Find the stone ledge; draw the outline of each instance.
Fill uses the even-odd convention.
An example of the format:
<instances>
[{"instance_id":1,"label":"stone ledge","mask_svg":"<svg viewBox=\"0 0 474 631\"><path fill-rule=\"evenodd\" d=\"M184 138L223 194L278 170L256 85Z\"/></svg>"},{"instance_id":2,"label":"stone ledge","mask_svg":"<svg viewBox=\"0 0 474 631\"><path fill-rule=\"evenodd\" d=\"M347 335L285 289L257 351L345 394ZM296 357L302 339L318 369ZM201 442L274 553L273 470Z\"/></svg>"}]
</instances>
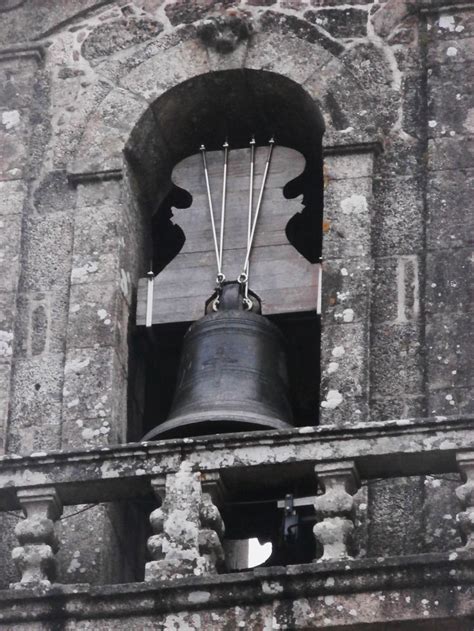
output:
<instances>
[{"instance_id":1,"label":"stone ledge","mask_svg":"<svg viewBox=\"0 0 474 631\"><path fill-rule=\"evenodd\" d=\"M345 619L353 625L390 621L431 621L456 617L458 624L474 615L474 557L451 553L418 555L266 568L257 568L252 571L208 577L199 577L152 583L119 584L97 587L86 584L52 586L42 590L0 591L0 628L10 623L46 620L105 620L126 618L128 624L133 625L133 616L157 616L181 612L231 612L232 606L242 609L260 607L268 613L269 608L284 618L290 608L294 627L317 628L324 622L324 627L329 628ZM449 629L463 629L468 627L450 625ZM305 606L295 607L295 602Z\"/></svg>"},{"instance_id":2,"label":"stone ledge","mask_svg":"<svg viewBox=\"0 0 474 631\"><path fill-rule=\"evenodd\" d=\"M244 482L254 485L264 471L274 476L288 477L290 468L293 474L301 476L313 475L314 465L323 462L353 460L362 478L387 477L453 472L457 472L456 453L474 449L474 425L471 417L440 417L436 418L363 423L339 427L327 426L298 428L280 431L264 431L131 444L81 450L38 453L23 457L11 455L0 457L0 510L13 510L18 508L15 490L24 487L54 485L65 505L116 500L140 496L148 492L150 478L177 471L185 459L204 476L209 472L218 471L226 477L226 484L240 484Z\"/></svg>"},{"instance_id":3,"label":"stone ledge","mask_svg":"<svg viewBox=\"0 0 474 631\"><path fill-rule=\"evenodd\" d=\"M30 58L37 62L38 66L43 63L45 56L45 50L43 46L39 45L33 45L23 44L21 45L13 46L6 48L0 49L0 62L15 59L23 58L25 59Z\"/></svg>"}]
</instances>

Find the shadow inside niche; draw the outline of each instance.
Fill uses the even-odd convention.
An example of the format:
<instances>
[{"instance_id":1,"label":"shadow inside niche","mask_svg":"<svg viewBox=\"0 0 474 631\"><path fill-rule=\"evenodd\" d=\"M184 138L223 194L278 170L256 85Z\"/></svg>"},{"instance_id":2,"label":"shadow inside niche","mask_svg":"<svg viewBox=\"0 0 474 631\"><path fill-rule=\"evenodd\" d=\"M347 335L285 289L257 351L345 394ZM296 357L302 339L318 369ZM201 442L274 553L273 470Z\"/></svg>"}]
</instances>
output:
<instances>
[{"instance_id":1,"label":"shadow inside niche","mask_svg":"<svg viewBox=\"0 0 474 631\"><path fill-rule=\"evenodd\" d=\"M322 250L323 191L322 182L314 175L319 171L314 163L307 161L305 169L301 175L286 184L283 192L286 199L293 199L302 195L303 210L291 217L287 224L285 232L289 242L298 252L312 264L319 262Z\"/></svg>"},{"instance_id":2,"label":"shadow inside niche","mask_svg":"<svg viewBox=\"0 0 474 631\"><path fill-rule=\"evenodd\" d=\"M151 225L152 241L153 245L152 266L155 275L159 274L178 254L184 245L186 237L181 227L172 221L173 214L172 207L182 209L191 207L192 201L192 197L189 192L172 184L172 188L161 204L158 210L152 218Z\"/></svg>"}]
</instances>

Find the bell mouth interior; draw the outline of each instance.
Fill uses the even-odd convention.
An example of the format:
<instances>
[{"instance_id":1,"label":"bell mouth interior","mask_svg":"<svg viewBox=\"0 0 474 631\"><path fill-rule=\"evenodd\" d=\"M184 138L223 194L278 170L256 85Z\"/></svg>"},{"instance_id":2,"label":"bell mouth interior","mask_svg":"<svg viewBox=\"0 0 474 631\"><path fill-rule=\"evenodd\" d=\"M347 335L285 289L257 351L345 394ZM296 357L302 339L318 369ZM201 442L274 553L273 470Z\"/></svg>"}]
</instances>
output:
<instances>
[{"instance_id":1,"label":"bell mouth interior","mask_svg":"<svg viewBox=\"0 0 474 631\"><path fill-rule=\"evenodd\" d=\"M248 432L262 430L279 430L292 429L293 425L280 419L261 416L257 416L253 418L249 415L245 418L229 418L230 415L223 419L222 416L199 420L198 415L190 415L189 418L181 417L177 419L171 419L156 427L142 438L142 442L154 440L162 440L176 438L190 438L211 435L216 435L216 423L219 424L218 434L227 433Z\"/></svg>"}]
</instances>

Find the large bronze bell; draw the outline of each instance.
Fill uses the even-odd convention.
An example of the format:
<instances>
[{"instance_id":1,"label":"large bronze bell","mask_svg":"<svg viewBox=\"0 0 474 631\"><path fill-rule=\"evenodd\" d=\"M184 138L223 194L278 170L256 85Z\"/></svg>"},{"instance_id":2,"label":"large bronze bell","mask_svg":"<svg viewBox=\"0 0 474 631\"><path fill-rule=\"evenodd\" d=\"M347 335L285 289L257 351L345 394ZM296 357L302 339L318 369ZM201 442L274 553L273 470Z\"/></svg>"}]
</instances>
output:
<instances>
[{"instance_id":1,"label":"large bronze bell","mask_svg":"<svg viewBox=\"0 0 474 631\"><path fill-rule=\"evenodd\" d=\"M175 394L169 418L146 435L143 440L148 440L260 429L285 429L291 427L292 415L288 397L288 381L285 355L282 335L278 328L263 316L253 311L245 310L239 283L228 283L223 286L219 299L219 311L209 313L192 324L185 335Z\"/></svg>"}]
</instances>

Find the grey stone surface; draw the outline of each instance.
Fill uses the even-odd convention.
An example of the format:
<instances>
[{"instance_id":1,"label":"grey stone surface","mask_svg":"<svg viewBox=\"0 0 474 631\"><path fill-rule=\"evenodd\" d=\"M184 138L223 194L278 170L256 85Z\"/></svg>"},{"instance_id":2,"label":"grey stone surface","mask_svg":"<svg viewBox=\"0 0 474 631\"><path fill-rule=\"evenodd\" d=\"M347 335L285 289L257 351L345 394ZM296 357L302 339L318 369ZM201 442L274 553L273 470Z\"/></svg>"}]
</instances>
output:
<instances>
[{"instance_id":1,"label":"grey stone surface","mask_svg":"<svg viewBox=\"0 0 474 631\"><path fill-rule=\"evenodd\" d=\"M472 234L474 227L474 221L471 210L471 201L474 195L474 172L470 169L452 170L447 178L444 172L436 172L431 175L428 181L428 196L429 216L427 220L427 236L428 248L436 250L448 250L468 245L472 240Z\"/></svg>"},{"instance_id":2,"label":"grey stone surface","mask_svg":"<svg viewBox=\"0 0 474 631\"><path fill-rule=\"evenodd\" d=\"M423 521L424 477L412 477L411 478L384 480L371 482L368 487L369 515L369 526L368 555L374 557L381 557L408 554L415 554L424 551L424 526ZM398 518L401 514L405 515L403 519Z\"/></svg>"},{"instance_id":3,"label":"grey stone surface","mask_svg":"<svg viewBox=\"0 0 474 631\"><path fill-rule=\"evenodd\" d=\"M372 251L374 256L392 256L396 254L410 254L418 252L423 248L423 206L422 183L419 178L406 177L392 178L387 177L382 179L374 179L374 206L375 210L371 227L372 235Z\"/></svg>"},{"instance_id":4,"label":"grey stone surface","mask_svg":"<svg viewBox=\"0 0 474 631\"><path fill-rule=\"evenodd\" d=\"M58 290L68 287L70 272L73 235L73 220L70 214L61 211L44 216L31 216L26 219L23 229L23 236L20 286L23 291L48 291L53 289Z\"/></svg>"},{"instance_id":5,"label":"grey stone surface","mask_svg":"<svg viewBox=\"0 0 474 631\"><path fill-rule=\"evenodd\" d=\"M455 414L468 412L472 395L469 280L473 151L472 70L474 15L468 2L421 0L356 1L316 0L182 0L111 0L59 1L9 0L0 6L0 413L0 451L22 454L68 447L77 451L21 460L6 492L1 492L0 507L18 508L10 486L57 484L69 505L60 524L59 581L98 584L143 580L150 477L177 470L184 459L207 474L221 468L242 497L279 479L279 490L301 482L316 460L354 459L367 477L398 476L395 480L369 481L359 496L356 526L360 556L380 558L351 561L349 567L264 569L206 581L173 579L165 597L153 587L58 588L62 595L0 595L4 628L33 629L56 624L66 629L151 628L160 623L164 628L332 628L395 625L411 630L472 628L471 559L457 556L455 451L472 449L471 425ZM221 437L211 448L205 439L154 446L113 446L141 432L143 410L143 347L132 342L137 280L146 273L150 255L150 217L169 190L169 171L189 149L186 139L201 119L191 100L161 100L166 91L198 75L233 68L272 71L301 86L318 105L326 124L324 246L323 251L321 429L260 436ZM19 580L6 559L11 552L13 515L0 515L0 585ZM226 48L219 44L234 24L249 26L246 36ZM273 116L273 100L258 98L262 121ZM99 599L109 618L89 619ZM424 417L424 429L402 420L410 416ZM420 552L445 554L434 559L406 556ZM84 618L64 620L64 606ZM175 125L187 106L183 119L193 125ZM198 37L212 24L211 37ZM380 559L394 554L403 555L392 561ZM28 616L22 623L15 610ZM394 424L373 425L394 418Z\"/></svg>"},{"instance_id":6,"label":"grey stone surface","mask_svg":"<svg viewBox=\"0 0 474 631\"><path fill-rule=\"evenodd\" d=\"M428 313L445 314L459 312L465 312L472 309L472 286L470 281L472 277L472 259L470 249L465 248L453 249L449 251L445 250L427 253L427 276L426 299L425 308Z\"/></svg>"},{"instance_id":7,"label":"grey stone surface","mask_svg":"<svg viewBox=\"0 0 474 631\"><path fill-rule=\"evenodd\" d=\"M363 37L366 33L366 28L368 16L367 11L355 8L346 8L342 9L322 9L318 11L309 11L305 13L305 18L309 21L325 29L333 36L337 38L354 38Z\"/></svg>"},{"instance_id":8,"label":"grey stone surface","mask_svg":"<svg viewBox=\"0 0 474 631\"><path fill-rule=\"evenodd\" d=\"M8 451L14 453L25 453L58 448L60 444L61 424L61 387L63 376L63 354L49 353L38 357L16 358L14 363L12 381L12 397L9 428Z\"/></svg>"},{"instance_id":9,"label":"grey stone surface","mask_svg":"<svg viewBox=\"0 0 474 631\"><path fill-rule=\"evenodd\" d=\"M403 324L393 324L373 325L371 332L371 346L370 373L371 393L374 398L383 397L403 396L407 394L421 394L423 373L421 344L419 327L418 323L407 323Z\"/></svg>"}]
</instances>

